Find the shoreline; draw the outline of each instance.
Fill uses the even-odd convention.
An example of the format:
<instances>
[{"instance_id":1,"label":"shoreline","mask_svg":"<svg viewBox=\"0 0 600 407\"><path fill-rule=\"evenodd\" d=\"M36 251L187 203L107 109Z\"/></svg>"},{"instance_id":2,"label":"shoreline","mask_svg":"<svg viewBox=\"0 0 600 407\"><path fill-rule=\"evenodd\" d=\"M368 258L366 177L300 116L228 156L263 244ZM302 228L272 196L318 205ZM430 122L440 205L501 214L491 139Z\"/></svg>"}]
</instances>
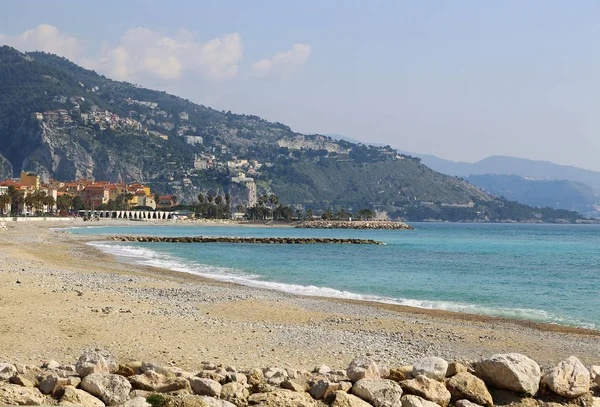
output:
<instances>
[{"instance_id":1,"label":"shoreline","mask_svg":"<svg viewBox=\"0 0 600 407\"><path fill-rule=\"evenodd\" d=\"M401 313L407 313L429 317L435 317L458 320L469 322L480 322L485 324L502 323L512 324L542 331L570 334L578 334L600 337L600 330L569 325L558 324L484 314L479 314L464 312L399 304L372 299L341 298L330 296L303 294L279 289L250 285L224 279L215 278L189 271L182 271L150 265L145 265L116 259L117 255L106 253L94 244L99 243L113 242L112 239L103 240L93 239L82 239L87 245L97 250L100 255L107 256L115 262L148 269L156 273L174 278L188 276L190 279L209 284L222 284L276 292L294 296L318 299L326 301L331 301L343 304L349 304L369 306ZM124 241L116 242L135 243L135 241ZM84 237L92 237L84 235L78 235Z\"/></svg>"},{"instance_id":2,"label":"shoreline","mask_svg":"<svg viewBox=\"0 0 600 407\"><path fill-rule=\"evenodd\" d=\"M484 323L502 322L549 332L575 333L591 335L600 337L600 329L595 329L578 326L546 322L540 322L528 319L522 319L486 314L481 314L443 309L401 304L374 299L342 298L333 296L328 296L305 294L273 288L250 285L238 282L210 277L192 272L174 270L150 265L141 265L137 263L121 261L116 259L117 255L107 253L92 244L97 243L115 242L134 243L137 237L153 240L161 236L131 235L119 235L122 239L115 239L115 235L75 235L77 240L86 243L104 256L109 256L112 261L136 267L148 267L153 268L162 273L176 273L190 275L200 278L206 283L230 284L240 287L250 287L254 289L274 291L302 297L373 306L388 310L467 321L480 321ZM215 222L205 220L199 224L205 227L219 227L224 226L258 228L280 225L271 225L267 226L255 223ZM126 226L138 226L139 221L117 220L103 220L101 224L88 226L95 227ZM189 222L183 221L172 224L157 223L156 226L190 226ZM59 233L67 233L73 226L68 226L64 228L49 228L53 229L65 229ZM351 293L357 296L363 296L363 294ZM192 221L192 225L198 224Z\"/></svg>"},{"instance_id":3,"label":"shoreline","mask_svg":"<svg viewBox=\"0 0 600 407\"><path fill-rule=\"evenodd\" d=\"M44 355L75 354L84 346L107 346L126 360L150 359L187 365L193 360L211 359L244 365L285 363L299 367L309 367L318 360L340 368L353 357L367 352L388 363L410 363L420 356L435 354L453 359L470 360L500 352L517 351L547 363L572 354L590 362L597 357L599 331L512 319L365 301L306 296L218 281L197 275L153 267L124 263L86 243L98 237L55 232L48 229L62 226L46 225L21 225L0 234L0 247L7 248L0 253L2 297L5 302L0 309L5 316L0 319L2 359L9 357L41 359ZM40 344L33 340L36 335L47 335L53 322L68 325L57 330L55 337L62 341L61 345ZM23 321L15 311L35 316L43 303L49 309L44 315L51 320L32 318ZM167 338L180 349L166 351L163 338ZM125 323L134 331L124 333L118 324L107 324L108 321ZM10 328L17 321L25 326L20 329ZM84 292L80 298L76 291Z\"/></svg>"},{"instance_id":4,"label":"shoreline","mask_svg":"<svg viewBox=\"0 0 600 407\"><path fill-rule=\"evenodd\" d=\"M164 271L190 274L212 281L233 284L243 287L250 287L312 298L319 298L324 300L345 301L366 305L372 304L381 308L426 315L438 314L446 318L476 321L477 320L489 323L500 321L533 328L543 331L577 333L589 333L600 336L600 329L591 328L584 326L571 325L498 315L440 308L401 303L406 299L396 300L392 298L388 298L351 292L347 293L353 296L348 298L334 295L322 295L318 293L313 293L294 291L288 289L269 286L269 284L285 286L291 285L283 282L257 280L259 284L253 284L253 280L242 282L234 277L226 276L222 278L183 270L174 270L155 266ZM243 238L230 236L224 237L213 236L200 238L188 237L163 237L156 235L108 235L104 234L84 235L76 235L78 240L86 242L90 244L120 242L128 243L145 242L156 243L163 242L199 243L216 240L219 242L234 243L256 240L261 240L253 243L265 243L270 240L278 241L268 243L283 243L278 240L295 240L297 238ZM206 227L218 227L223 225L219 222L204 221ZM253 228L262 226L255 224L229 224L229 226L249 227ZM106 253L100 248L94 247L104 254L111 255L116 262L123 261L115 259L120 254ZM315 287L319 290L332 290L341 294L345 293L334 288L326 287ZM137 226L138 222L116 221L124 225ZM110 226L114 220L105 220L106 224L102 224L94 227L101 227ZM135 266L141 266L136 260L123 262ZM188 226L178 222L177 226ZM456 302L455 305L469 305ZM267 283L262 286L260 282ZM64 229L72 229L68 227Z\"/></svg>"}]
</instances>

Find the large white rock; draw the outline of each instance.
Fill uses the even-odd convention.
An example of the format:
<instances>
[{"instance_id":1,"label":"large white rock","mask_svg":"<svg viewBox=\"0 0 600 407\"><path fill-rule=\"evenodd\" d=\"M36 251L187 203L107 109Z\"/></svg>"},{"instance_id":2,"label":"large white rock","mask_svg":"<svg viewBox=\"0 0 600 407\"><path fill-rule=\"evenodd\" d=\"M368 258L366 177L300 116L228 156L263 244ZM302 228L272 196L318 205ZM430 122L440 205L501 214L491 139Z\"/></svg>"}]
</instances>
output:
<instances>
[{"instance_id":1,"label":"large white rock","mask_svg":"<svg viewBox=\"0 0 600 407\"><path fill-rule=\"evenodd\" d=\"M93 373L86 376L81 383L80 387L84 390L99 398L107 405L114 405L123 404L129 400L129 393L131 390L131 385L127 379L119 375L103 373Z\"/></svg>"},{"instance_id":2,"label":"large white rock","mask_svg":"<svg viewBox=\"0 0 600 407\"><path fill-rule=\"evenodd\" d=\"M350 364L346 370L346 375L352 382L356 382L362 379L376 379L380 378L380 373L377 365L374 361L369 358L365 356L360 356L362 357L355 358Z\"/></svg>"},{"instance_id":3,"label":"large white rock","mask_svg":"<svg viewBox=\"0 0 600 407\"><path fill-rule=\"evenodd\" d=\"M402 389L396 382L386 379L375 378L375 379L366 378L358 381L354 384L351 390L353 394L370 403L375 407L395 407L401 405Z\"/></svg>"},{"instance_id":4,"label":"large white rock","mask_svg":"<svg viewBox=\"0 0 600 407\"><path fill-rule=\"evenodd\" d=\"M314 407L318 406L317 402L311 398L311 396L307 393L300 393L282 389L278 389L273 391L265 393L256 393L250 396L247 403L254 406L285 407ZM239 406L243 404L235 404Z\"/></svg>"},{"instance_id":5,"label":"large white rock","mask_svg":"<svg viewBox=\"0 0 600 407\"><path fill-rule=\"evenodd\" d=\"M477 404L465 399L461 400L459 400L455 402L455 406L458 407L483 407L478 404Z\"/></svg>"},{"instance_id":6,"label":"large white rock","mask_svg":"<svg viewBox=\"0 0 600 407\"><path fill-rule=\"evenodd\" d=\"M415 377L421 375L423 375L432 379L440 381L443 381L446 376L447 371L448 367L448 362L438 357L425 357L414 364L413 369L413 376Z\"/></svg>"},{"instance_id":7,"label":"large white rock","mask_svg":"<svg viewBox=\"0 0 600 407\"><path fill-rule=\"evenodd\" d=\"M0 363L0 380L7 380L9 379L17 373L17 371L16 367L12 364L4 363Z\"/></svg>"},{"instance_id":8,"label":"large white rock","mask_svg":"<svg viewBox=\"0 0 600 407\"><path fill-rule=\"evenodd\" d=\"M264 370L264 377L269 384L278 386L284 381L289 378L287 371L283 369L277 368L268 368Z\"/></svg>"},{"instance_id":9,"label":"large white rock","mask_svg":"<svg viewBox=\"0 0 600 407\"><path fill-rule=\"evenodd\" d=\"M404 395L401 400L402 402L402 407L440 407L439 405L423 398L415 395Z\"/></svg>"},{"instance_id":10,"label":"large white rock","mask_svg":"<svg viewBox=\"0 0 600 407\"><path fill-rule=\"evenodd\" d=\"M360 398L342 391L336 391L333 395L333 400L330 407L371 407L371 405Z\"/></svg>"},{"instance_id":11,"label":"large white rock","mask_svg":"<svg viewBox=\"0 0 600 407\"><path fill-rule=\"evenodd\" d=\"M451 399L451 395L443 383L425 376L419 375L413 379L400 382L402 389L408 394L416 395L433 402L443 407L446 407L449 403Z\"/></svg>"},{"instance_id":12,"label":"large white rock","mask_svg":"<svg viewBox=\"0 0 600 407\"><path fill-rule=\"evenodd\" d=\"M101 353L101 352L94 350L86 350L80 357L76 363L75 366L76 371L79 376L84 377L90 374L95 373L110 373L109 363Z\"/></svg>"},{"instance_id":13,"label":"large white rock","mask_svg":"<svg viewBox=\"0 0 600 407\"><path fill-rule=\"evenodd\" d=\"M221 395L222 385L216 381L209 379L196 377L192 377L188 379L190 383L192 389L195 394L207 396L218 397Z\"/></svg>"},{"instance_id":14,"label":"large white rock","mask_svg":"<svg viewBox=\"0 0 600 407\"><path fill-rule=\"evenodd\" d=\"M511 390L515 392L534 395L538 392L541 375L540 367L535 361L521 354L514 353L508 354L497 354L488 359L479 362L475 364L475 375L482 379L487 383L501 389Z\"/></svg>"},{"instance_id":15,"label":"large white rock","mask_svg":"<svg viewBox=\"0 0 600 407\"><path fill-rule=\"evenodd\" d=\"M544 376L543 382L555 393L566 398L575 398L590 391L590 373L586 367L581 363L579 359L574 356L571 356L560 363Z\"/></svg>"},{"instance_id":16,"label":"large white rock","mask_svg":"<svg viewBox=\"0 0 600 407\"><path fill-rule=\"evenodd\" d=\"M4 406L15 405L39 405L50 404L51 400L49 400L36 388L24 387L17 385L5 383L0 383L0 405Z\"/></svg>"},{"instance_id":17,"label":"large white rock","mask_svg":"<svg viewBox=\"0 0 600 407\"><path fill-rule=\"evenodd\" d=\"M152 407L152 405L148 403L147 404L146 398L139 396L135 397L128 401L122 406L127 407Z\"/></svg>"},{"instance_id":18,"label":"large white rock","mask_svg":"<svg viewBox=\"0 0 600 407\"><path fill-rule=\"evenodd\" d=\"M100 407L104 407L106 404L99 399L84 391L76 388L72 386L66 386L61 389L57 395L59 398L59 406L79 406Z\"/></svg>"},{"instance_id":19,"label":"large white rock","mask_svg":"<svg viewBox=\"0 0 600 407\"><path fill-rule=\"evenodd\" d=\"M190 389L190 385L187 379L180 377L174 377L172 373L169 377L151 370L146 370L145 372L139 375L135 375L128 378L133 388L138 389L163 393L164 392L173 392L179 390Z\"/></svg>"},{"instance_id":20,"label":"large white rock","mask_svg":"<svg viewBox=\"0 0 600 407\"><path fill-rule=\"evenodd\" d=\"M492 397L483 381L475 376L467 372L460 372L446 381L446 388L450 391L452 400L455 401L466 399L480 405L491 407L493 406L493 401Z\"/></svg>"}]
</instances>

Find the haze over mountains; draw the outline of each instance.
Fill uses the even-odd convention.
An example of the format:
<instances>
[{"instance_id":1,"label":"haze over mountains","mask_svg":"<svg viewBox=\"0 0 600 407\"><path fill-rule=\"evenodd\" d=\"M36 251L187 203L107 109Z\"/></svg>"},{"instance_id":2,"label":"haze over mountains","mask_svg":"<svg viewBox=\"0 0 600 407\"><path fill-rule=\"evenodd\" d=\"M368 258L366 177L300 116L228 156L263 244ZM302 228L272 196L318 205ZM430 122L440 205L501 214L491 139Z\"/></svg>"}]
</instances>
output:
<instances>
[{"instance_id":1,"label":"haze over mountains","mask_svg":"<svg viewBox=\"0 0 600 407\"><path fill-rule=\"evenodd\" d=\"M600 217L600 172L593 171L575 167L561 165L546 161L539 161L521 158L504 156L491 156L474 163L459 162L443 159L433 155L404 152L421 158L422 162L430 168L445 174L463 177L473 184L506 198L530 205L574 210L587 216Z\"/></svg>"}]
</instances>

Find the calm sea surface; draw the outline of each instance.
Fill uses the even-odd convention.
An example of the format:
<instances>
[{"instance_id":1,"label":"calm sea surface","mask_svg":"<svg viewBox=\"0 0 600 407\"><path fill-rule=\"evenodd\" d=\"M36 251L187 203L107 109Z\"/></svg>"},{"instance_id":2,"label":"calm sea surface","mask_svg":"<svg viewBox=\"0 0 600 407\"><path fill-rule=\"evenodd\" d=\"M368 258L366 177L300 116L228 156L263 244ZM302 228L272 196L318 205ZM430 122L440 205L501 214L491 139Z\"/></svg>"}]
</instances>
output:
<instances>
[{"instance_id":1,"label":"calm sea surface","mask_svg":"<svg viewBox=\"0 0 600 407\"><path fill-rule=\"evenodd\" d=\"M500 316L544 322L600 329L600 225L461 224L416 223L416 231L362 231L295 229L271 227L259 228L190 226L160 226L96 227L73 228L68 231L81 234L138 234L168 236L247 236L344 237L369 238L386 242L384 246L358 245L300 245L125 243L102 242L93 244L123 261L166 268L254 286L301 294L370 300L421 307Z\"/></svg>"}]
</instances>

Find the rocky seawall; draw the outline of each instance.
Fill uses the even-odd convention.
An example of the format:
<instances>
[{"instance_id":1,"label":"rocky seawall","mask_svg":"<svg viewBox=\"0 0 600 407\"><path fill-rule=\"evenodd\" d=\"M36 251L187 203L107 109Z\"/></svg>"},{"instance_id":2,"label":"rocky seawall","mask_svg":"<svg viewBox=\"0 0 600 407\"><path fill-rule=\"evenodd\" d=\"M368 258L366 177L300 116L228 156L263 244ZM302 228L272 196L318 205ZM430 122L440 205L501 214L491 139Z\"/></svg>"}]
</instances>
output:
<instances>
[{"instance_id":1,"label":"rocky seawall","mask_svg":"<svg viewBox=\"0 0 600 407\"><path fill-rule=\"evenodd\" d=\"M361 244L380 245L384 244L383 242L367 239L335 238L311 238L279 237L222 237L204 236L182 237L135 236L108 236L107 240L127 242L160 243L160 242L173 243L242 243L265 244Z\"/></svg>"},{"instance_id":2,"label":"rocky seawall","mask_svg":"<svg viewBox=\"0 0 600 407\"><path fill-rule=\"evenodd\" d=\"M300 223L294 227L299 228L326 229L346 229L369 230L414 230L414 227L402 222L386 221L345 221L323 220L311 220Z\"/></svg>"},{"instance_id":3,"label":"rocky seawall","mask_svg":"<svg viewBox=\"0 0 600 407\"><path fill-rule=\"evenodd\" d=\"M409 366L380 366L367 356L356 357L346 369L334 370L325 365L316 366L312 371L278 367L253 367L244 369L210 362L199 362L197 370L185 371L173 365L163 366L150 362L118 362L108 350L91 349L84 352L75 363L63 364L50 359L40 366L0 363L0 405L58 405L150 407L186 406L233 407L261 406L268 407L316 407L320 406L343 407L492 407L497 404L518 407L557 407L564 405L583 407L599 407L600 366L585 367L576 357L572 356L544 370L533 360L519 353L499 354L474 362L450 362L437 357L426 357Z\"/></svg>"}]
</instances>

